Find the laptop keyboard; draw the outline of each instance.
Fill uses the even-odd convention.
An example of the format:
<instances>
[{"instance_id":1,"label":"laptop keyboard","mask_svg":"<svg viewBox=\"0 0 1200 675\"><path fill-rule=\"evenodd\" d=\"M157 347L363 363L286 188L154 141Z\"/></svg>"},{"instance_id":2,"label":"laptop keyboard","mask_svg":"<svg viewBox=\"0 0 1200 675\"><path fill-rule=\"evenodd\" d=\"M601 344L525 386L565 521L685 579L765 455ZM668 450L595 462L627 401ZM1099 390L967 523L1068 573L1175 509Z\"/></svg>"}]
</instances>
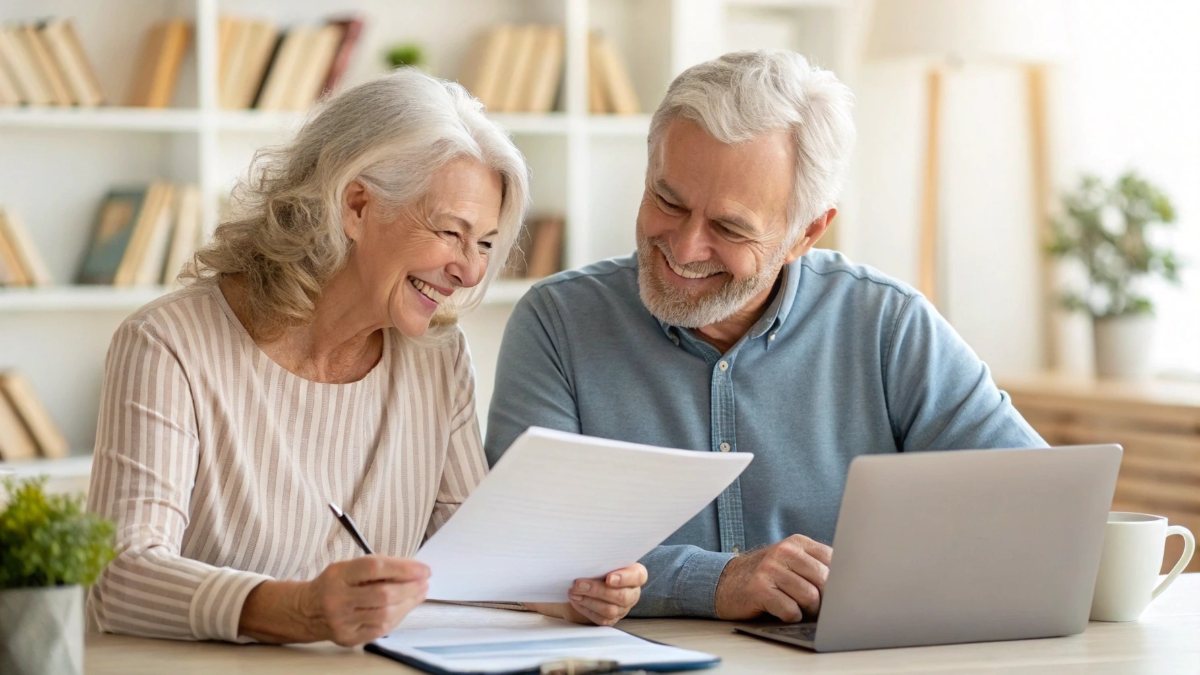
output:
<instances>
[{"instance_id":1,"label":"laptop keyboard","mask_svg":"<svg viewBox=\"0 0 1200 675\"><path fill-rule=\"evenodd\" d=\"M787 624L776 626L756 626L756 629L764 633L811 641L815 640L815 636L817 627L817 623L801 623L799 624Z\"/></svg>"}]
</instances>

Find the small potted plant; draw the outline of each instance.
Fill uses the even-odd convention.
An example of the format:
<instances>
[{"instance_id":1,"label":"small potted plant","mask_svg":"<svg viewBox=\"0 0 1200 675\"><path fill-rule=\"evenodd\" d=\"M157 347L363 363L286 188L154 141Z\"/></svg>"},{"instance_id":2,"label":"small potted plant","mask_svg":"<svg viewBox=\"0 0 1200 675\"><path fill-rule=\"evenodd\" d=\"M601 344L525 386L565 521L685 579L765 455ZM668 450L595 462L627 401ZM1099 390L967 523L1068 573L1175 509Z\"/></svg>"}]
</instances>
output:
<instances>
[{"instance_id":1,"label":"small potted plant","mask_svg":"<svg viewBox=\"0 0 1200 675\"><path fill-rule=\"evenodd\" d=\"M1167 194L1134 172L1129 170L1110 184L1093 175L1083 176L1078 187L1062 196L1063 213L1053 221L1053 237L1047 249L1052 256L1079 262L1087 276L1083 288L1070 289L1060 297L1063 306L1070 310L1082 312L1092 317L1097 374L1103 377L1138 378L1148 375L1150 344L1153 332L1153 305L1144 289L1145 279L1156 277L1177 284L1179 264L1173 252L1154 240L1154 229L1175 223L1176 214Z\"/></svg>"},{"instance_id":2,"label":"small potted plant","mask_svg":"<svg viewBox=\"0 0 1200 675\"><path fill-rule=\"evenodd\" d=\"M404 67L412 67L421 68L425 63L425 59L424 50L421 45L414 43L400 43L394 45L386 51L385 58L390 67L394 69Z\"/></svg>"},{"instance_id":3,"label":"small potted plant","mask_svg":"<svg viewBox=\"0 0 1200 675\"><path fill-rule=\"evenodd\" d=\"M0 673L83 673L84 609L84 586L91 584L115 555L113 544L114 527L111 522L84 510L81 495L46 495L43 478L20 481L5 477L3 484L9 500L0 512Z\"/></svg>"}]
</instances>

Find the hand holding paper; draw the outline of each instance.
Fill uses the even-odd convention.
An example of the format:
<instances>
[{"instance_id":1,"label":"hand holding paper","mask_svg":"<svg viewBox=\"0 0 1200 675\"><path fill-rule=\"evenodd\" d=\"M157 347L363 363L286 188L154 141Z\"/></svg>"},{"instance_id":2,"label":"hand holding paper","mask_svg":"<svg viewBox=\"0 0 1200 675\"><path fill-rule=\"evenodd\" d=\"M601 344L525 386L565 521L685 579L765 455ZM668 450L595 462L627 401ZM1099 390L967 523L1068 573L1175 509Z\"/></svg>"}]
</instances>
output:
<instances>
[{"instance_id":1,"label":"hand holding paper","mask_svg":"<svg viewBox=\"0 0 1200 675\"><path fill-rule=\"evenodd\" d=\"M432 569L428 598L448 600L501 600L531 602L565 602L574 579L599 577L638 560L702 509L741 473L754 456L746 453L723 454L659 448L531 427L520 436L447 524L431 537L414 557Z\"/></svg>"}]
</instances>

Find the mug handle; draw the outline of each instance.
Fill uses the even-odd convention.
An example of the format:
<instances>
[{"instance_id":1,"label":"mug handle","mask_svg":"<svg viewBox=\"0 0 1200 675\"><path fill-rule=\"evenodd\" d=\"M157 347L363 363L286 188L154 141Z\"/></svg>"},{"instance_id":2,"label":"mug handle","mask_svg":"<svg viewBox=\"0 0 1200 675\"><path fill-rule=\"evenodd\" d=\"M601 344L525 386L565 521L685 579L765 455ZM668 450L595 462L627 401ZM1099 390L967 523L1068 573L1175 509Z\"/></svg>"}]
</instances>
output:
<instances>
[{"instance_id":1,"label":"mug handle","mask_svg":"<svg viewBox=\"0 0 1200 675\"><path fill-rule=\"evenodd\" d=\"M1153 600L1170 585L1190 561L1193 555L1195 547L1195 541L1192 533L1183 526L1173 525L1167 528L1165 536L1178 535L1184 539L1184 549L1179 559L1167 576L1153 591L1151 598Z\"/></svg>"}]
</instances>

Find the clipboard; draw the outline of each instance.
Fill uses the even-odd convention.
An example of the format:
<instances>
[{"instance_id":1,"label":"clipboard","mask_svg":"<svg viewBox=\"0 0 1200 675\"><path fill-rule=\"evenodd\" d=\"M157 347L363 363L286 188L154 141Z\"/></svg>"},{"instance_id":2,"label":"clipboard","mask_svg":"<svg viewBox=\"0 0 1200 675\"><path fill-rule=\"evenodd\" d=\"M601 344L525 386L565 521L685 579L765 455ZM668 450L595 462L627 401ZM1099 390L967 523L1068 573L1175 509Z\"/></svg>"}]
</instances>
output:
<instances>
[{"instance_id":1,"label":"clipboard","mask_svg":"<svg viewBox=\"0 0 1200 675\"><path fill-rule=\"evenodd\" d=\"M607 668L579 668L576 673L638 670L658 672L705 669L717 665L721 660L715 655L681 648L646 639L615 628L596 626L582 626L532 613L468 606L425 603L414 610L394 632L366 645L365 650L400 662L423 671L440 675L511 675L550 672L541 670L545 664L567 660L577 662L610 662Z\"/></svg>"}]
</instances>

